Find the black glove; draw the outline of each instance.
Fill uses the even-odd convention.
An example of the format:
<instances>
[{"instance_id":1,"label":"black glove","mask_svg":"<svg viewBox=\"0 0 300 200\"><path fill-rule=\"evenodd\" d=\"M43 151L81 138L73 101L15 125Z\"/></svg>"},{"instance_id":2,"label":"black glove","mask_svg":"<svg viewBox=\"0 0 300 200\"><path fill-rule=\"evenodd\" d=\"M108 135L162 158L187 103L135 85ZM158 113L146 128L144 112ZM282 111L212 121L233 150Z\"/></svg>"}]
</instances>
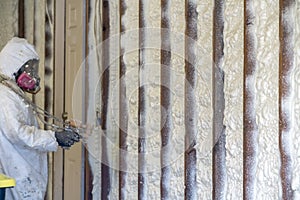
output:
<instances>
[{"instance_id":1,"label":"black glove","mask_svg":"<svg viewBox=\"0 0 300 200\"><path fill-rule=\"evenodd\" d=\"M79 142L80 138L79 134L71 130L66 130L59 132L55 132L55 136L57 141L59 145L60 146L64 148L67 148L72 146L75 142Z\"/></svg>"}]
</instances>

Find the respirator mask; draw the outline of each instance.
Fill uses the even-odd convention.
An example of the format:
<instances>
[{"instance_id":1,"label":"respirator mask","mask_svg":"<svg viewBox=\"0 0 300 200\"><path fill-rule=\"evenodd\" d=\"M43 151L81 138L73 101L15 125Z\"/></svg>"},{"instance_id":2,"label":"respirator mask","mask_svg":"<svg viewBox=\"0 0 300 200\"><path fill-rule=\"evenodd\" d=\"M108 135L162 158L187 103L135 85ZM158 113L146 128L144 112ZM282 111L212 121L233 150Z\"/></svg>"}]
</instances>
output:
<instances>
[{"instance_id":1,"label":"respirator mask","mask_svg":"<svg viewBox=\"0 0 300 200\"><path fill-rule=\"evenodd\" d=\"M35 60L30 60L23 65L18 71L18 72L14 74L16 79L17 85L23 90L30 93L35 94L40 90L40 79L38 75L38 69L39 61L34 59Z\"/></svg>"}]
</instances>

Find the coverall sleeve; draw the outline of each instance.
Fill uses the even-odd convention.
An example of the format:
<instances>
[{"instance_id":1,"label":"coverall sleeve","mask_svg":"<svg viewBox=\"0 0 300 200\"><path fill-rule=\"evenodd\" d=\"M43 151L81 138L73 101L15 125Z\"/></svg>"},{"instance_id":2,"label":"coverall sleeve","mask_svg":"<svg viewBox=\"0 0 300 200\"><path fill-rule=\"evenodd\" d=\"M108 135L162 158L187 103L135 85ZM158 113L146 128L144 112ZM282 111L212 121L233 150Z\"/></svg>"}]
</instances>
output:
<instances>
[{"instance_id":1,"label":"coverall sleeve","mask_svg":"<svg viewBox=\"0 0 300 200\"><path fill-rule=\"evenodd\" d=\"M26 116L26 109L28 109L23 102L17 103L14 99L12 94L10 94L5 96L0 102L5 103L5 106L0 106L0 128L9 141L15 145L21 145L25 148L32 148L42 152L49 151L57 151L58 143L56 142L55 133L50 130L43 130L38 128L34 126L28 125L28 118L34 116Z\"/></svg>"}]
</instances>

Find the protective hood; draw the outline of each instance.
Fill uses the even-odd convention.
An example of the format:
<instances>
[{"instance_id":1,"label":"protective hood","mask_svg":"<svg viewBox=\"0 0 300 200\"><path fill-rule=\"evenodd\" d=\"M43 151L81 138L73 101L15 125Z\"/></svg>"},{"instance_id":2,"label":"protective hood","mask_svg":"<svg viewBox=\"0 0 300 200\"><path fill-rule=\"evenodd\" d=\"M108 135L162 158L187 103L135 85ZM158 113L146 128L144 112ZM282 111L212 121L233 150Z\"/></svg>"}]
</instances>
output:
<instances>
[{"instance_id":1,"label":"protective hood","mask_svg":"<svg viewBox=\"0 0 300 200\"><path fill-rule=\"evenodd\" d=\"M11 78L14 78L13 74L17 72L22 66L24 64L28 61L32 59L39 59L39 57L33 46L34 45L29 44L26 39L23 38L13 37L4 47L0 53L0 72L5 75Z\"/></svg>"}]
</instances>

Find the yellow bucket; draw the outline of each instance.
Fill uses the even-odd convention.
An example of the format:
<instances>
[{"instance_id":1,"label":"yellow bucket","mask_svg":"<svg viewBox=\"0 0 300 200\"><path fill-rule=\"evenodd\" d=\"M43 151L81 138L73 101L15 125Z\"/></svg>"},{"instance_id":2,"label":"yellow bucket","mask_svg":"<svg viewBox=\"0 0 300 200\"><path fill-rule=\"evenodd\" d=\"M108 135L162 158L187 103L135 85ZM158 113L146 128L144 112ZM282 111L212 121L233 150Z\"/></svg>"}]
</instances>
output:
<instances>
[{"instance_id":1,"label":"yellow bucket","mask_svg":"<svg viewBox=\"0 0 300 200\"><path fill-rule=\"evenodd\" d=\"M0 174L0 200L4 200L5 198L5 189L10 187L14 187L16 184L15 179L14 179L3 174Z\"/></svg>"},{"instance_id":2,"label":"yellow bucket","mask_svg":"<svg viewBox=\"0 0 300 200\"><path fill-rule=\"evenodd\" d=\"M4 175L5 174L0 174L0 188L14 187L16 184L15 179L12 178Z\"/></svg>"}]
</instances>

